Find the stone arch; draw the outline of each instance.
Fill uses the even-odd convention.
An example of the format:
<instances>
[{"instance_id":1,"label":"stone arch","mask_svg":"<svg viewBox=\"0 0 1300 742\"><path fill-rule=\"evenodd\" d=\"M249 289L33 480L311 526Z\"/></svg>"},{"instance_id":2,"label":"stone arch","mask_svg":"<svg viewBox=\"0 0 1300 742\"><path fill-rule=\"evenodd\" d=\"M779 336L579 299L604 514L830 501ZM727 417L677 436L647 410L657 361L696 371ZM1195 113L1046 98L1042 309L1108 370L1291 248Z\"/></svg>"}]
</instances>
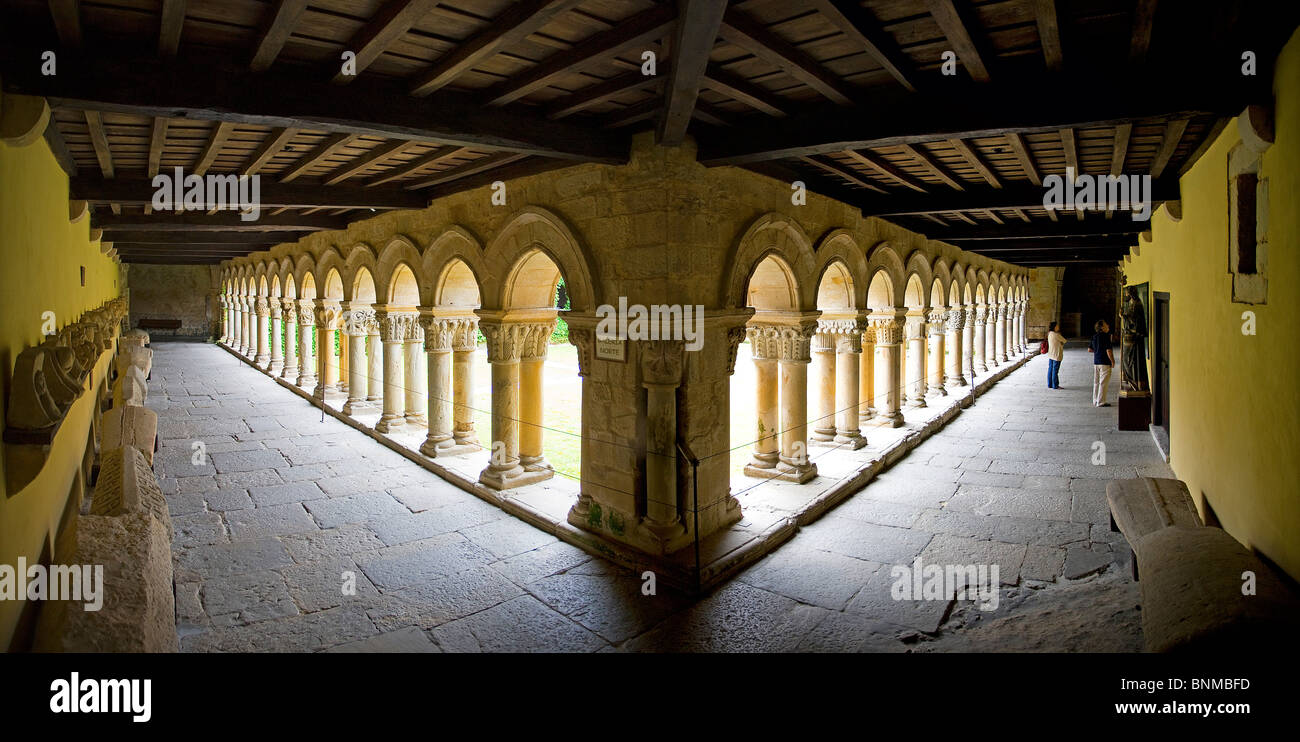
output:
<instances>
[{"instance_id":1,"label":"stone arch","mask_svg":"<svg viewBox=\"0 0 1300 742\"><path fill-rule=\"evenodd\" d=\"M461 305L468 299L471 280L474 294L473 307L481 306L483 277L487 274L481 245L469 231L459 226L452 226L443 232L426 250L423 257L423 272L432 279L428 301L432 306Z\"/></svg>"},{"instance_id":2,"label":"stone arch","mask_svg":"<svg viewBox=\"0 0 1300 742\"><path fill-rule=\"evenodd\" d=\"M928 306L929 288L919 273L909 272L903 298L906 307L913 312L925 310Z\"/></svg>"},{"instance_id":3,"label":"stone arch","mask_svg":"<svg viewBox=\"0 0 1300 742\"><path fill-rule=\"evenodd\" d=\"M279 274L272 273L272 278L270 286L269 296L273 298L280 298L282 295L282 288Z\"/></svg>"},{"instance_id":4,"label":"stone arch","mask_svg":"<svg viewBox=\"0 0 1300 742\"><path fill-rule=\"evenodd\" d=\"M359 265L352 273L349 282L349 291L350 301L368 304L374 304L377 300L376 284L369 268L364 265Z\"/></svg>"},{"instance_id":5,"label":"stone arch","mask_svg":"<svg viewBox=\"0 0 1300 742\"><path fill-rule=\"evenodd\" d=\"M796 296L794 310L814 309L816 301L816 286L813 280L817 265L808 236L798 224L778 213L772 212L759 217L739 239L724 268L721 292L725 306L731 308L743 307L749 298L751 282L760 265L767 257L778 256L795 284Z\"/></svg>"},{"instance_id":6,"label":"stone arch","mask_svg":"<svg viewBox=\"0 0 1300 742\"><path fill-rule=\"evenodd\" d=\"M905 265L910 280L911 276L916 276L923 290L923 298L920 308L924 309L928 308L929 300L929 291L933 281L933 271L929 257L922 250L914 250L909 255Z\"/></svg>"},{"instance_id":7,"label":"stone arch","mask_svg":"<svg viewBox=\"0 0 1300 742\"><path fill-rule=\"evenodd\" d=\"M424 290L428 283L423 272L423 262L419 251L414 243L403 235L395 235L380 252L375 265L374 278L376 282L376 292L381 301L390 301L393 296L403 296L402 305L416 306L427 305ZM407 273L415 281L416 295L413 302L409 294L410 287L406 283ZM402 287L395 286L400 280Z\"/></svg>"},{"instance_id":8,"label":"stone arch","mask_svg":"<svg viewBox=\"0 0 1300 742\"><path fill-rule=\"evenodd\" d=\"M745 286L745 306L750 306L761 311L795 311L800 308L801 296L801 288L793 268L781 257L774 253L769 253L756 265Z\"/></svg>"},{"instance_id":9,"label":"stone arch","mask_svg":"<svg viewBox=\"0 0 1300 742\"><path fill-rule=\"evenodd\" d=\"M507 307L509 291L518 287L513 281L520 276L516 270L534 258L532 253L541 253L556 267L565 280L567 291L573 310L593 313L601 298L600 286L593 280L600 273L593 255L581 244L574 231L557 215L541 207L529 206L514 215L492 241L484 252L484 265L511 268L500 272L486 271L480 275L483 308L494 310Z\"/></svg>"},{"instance_id":10,"label":"stone arch","mask_svg":"<svg viewBox=\"0 0 1300 742\"><path fill-rule=\"evenodd\" d=\"M363 270L367 274L372 294L374 289L375 275L377 271L377 260L374 250L368 245L364 243L357 243L346 251L345 262L346 268L343 273L344 282L348 288L348 300L373 302L373 299L357 298L354 293L358 285L358 276Z\"/></svg>"},{"instance_id":11,"label":"stone arch","mask_svg":"<svg viewBox=\"0 0 1300 742\"><path fill-rule=\"evenodd\" d=\"M303 299L315 298L315 291L316 283L315 279L316 265L314 259L310 254L304 253L298 257L294 269L295 280L299 288L299 294L298 298Z\"/></svg>"},{"instance_id":12,"label":"stone arch","mask_svg":"<svg viewBox=\"0 0 1300 742\"><path fill-rule=\"evenodd\" d=\"M868 267L871 272L873 283L878 271L884 271L889 280L891 289L894 293L891 298L892 308L905 307L903 293L906 282L906 270L902 260L889 242L883 241L872 248L868 256ZM873 311L879 308L869 299L869 303Z\"/></svg>"},{"instance_id":13,"label":"stone arch","mask_svg":"<svg viewBox=\"0 0 1300 742\"><path fill-rule=\"evenodd\" d=\"M814 275L817 279L818 295L818 307L822 304L820 293L827 271L836 264L846 271L852 291L850 306L857 308L865 306L868 270L865 255L848 230L838 229L830 232L823 237L816 250L815 257L817 262Z\"/></svg>"},{"instance_id":14,"label":"stone arch","mask_svg":"<svg viewBox=\"0 0 1300 742\"><path fill-rule=\"evenodd\" d=\"M325 250L316 262L316 274L317 286L321 293L321 298L340 300L348 298L344 293L344 277L347 267L340 253L333 249Z\"/></svg>"},{"instance_id":15,"label":"stone arch","mask_svg":"<svg viewBox=\"0 0 1300 742\"><path fill-rule=\"evenodd\" d=\"M899 302L895 282L889 271L882 267L873 272L868 286L865 307L874 312L892 312L899 307Z\"/></svg>"},{"instance_id":16,"label":"stone arch","mask_svg":"<svg viewBox=\"0 0 1300 742\"><path fill-rule=\"evenodd\" d=\"M838 309L845 310L854 309L861 305L857 298L860 282L854 281L852 273L843 260L835 258L820 270L816 303L817 309Z\"/></svg>"},{"instance_id":17,"label":"stone arch","mask_svg":"<svg viewBox=\"0 0 1300 742\"><path fill-rule=\"evenodd\" d=\"M413 308L418 307L421 300L419 279L414 270L404 262L399 262L389 276L385 287L378 296L382 297L386 305L393 307Z\"/></svg>"}]
</instances>

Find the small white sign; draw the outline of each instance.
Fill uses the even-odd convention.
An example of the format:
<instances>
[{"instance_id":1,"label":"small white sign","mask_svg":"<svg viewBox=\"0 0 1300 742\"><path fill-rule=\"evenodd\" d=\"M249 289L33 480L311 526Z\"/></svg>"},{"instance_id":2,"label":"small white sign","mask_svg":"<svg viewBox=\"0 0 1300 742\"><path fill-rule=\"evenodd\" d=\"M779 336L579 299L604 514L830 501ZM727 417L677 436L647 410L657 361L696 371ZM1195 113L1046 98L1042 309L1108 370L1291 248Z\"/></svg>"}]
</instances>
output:
<instances>
[{"instance_id":1,"label":"small white sign","mask_svg":"<svg viewBox=\"0 0 1300 742\"><path fill-rule=\"evenodd\" d=\"M626 362L626 342L615 337L603 337L597 336L595 344L595 354L597 359L622 362Z\"/></svg>"}]
</instances>

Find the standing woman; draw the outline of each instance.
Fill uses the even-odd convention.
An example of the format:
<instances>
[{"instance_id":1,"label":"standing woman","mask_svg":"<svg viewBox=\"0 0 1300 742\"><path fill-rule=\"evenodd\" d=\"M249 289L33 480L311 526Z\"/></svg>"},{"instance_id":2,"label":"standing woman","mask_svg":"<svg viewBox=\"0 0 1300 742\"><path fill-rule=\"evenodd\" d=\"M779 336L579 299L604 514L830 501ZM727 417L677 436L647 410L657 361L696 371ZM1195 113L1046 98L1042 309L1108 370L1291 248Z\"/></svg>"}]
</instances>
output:
<instances>
[{"instance_id":1,"label":"standing woman","mask_svg":"<svg viewBox=\"0 0 1300 742\"><path fill-rule=\"evenodd\" d=\"M1059 330L1059 323L1053 321L1049 326L1049 331L1047 335L1048 354L1048 388L1055 389L1060 389L1059 378L1059 372L1066 340Z\"/></svg>"}]
</instances>

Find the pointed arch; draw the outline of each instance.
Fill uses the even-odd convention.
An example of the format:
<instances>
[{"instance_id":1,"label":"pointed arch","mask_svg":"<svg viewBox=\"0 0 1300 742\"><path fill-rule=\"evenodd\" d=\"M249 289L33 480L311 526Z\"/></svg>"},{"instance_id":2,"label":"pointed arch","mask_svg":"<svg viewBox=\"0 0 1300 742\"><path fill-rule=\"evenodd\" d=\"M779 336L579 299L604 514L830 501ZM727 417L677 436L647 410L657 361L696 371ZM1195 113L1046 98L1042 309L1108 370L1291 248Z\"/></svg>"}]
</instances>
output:
<instances>
[{"instance_id":1,"label":"pointed arch","mask_svg":"<svg viewBox=\"0 0 1300 742\"><path fill-rule=\"evenodd\" d=\"M814 275L818 289L817 305L822 305L821 291L828 270L834 265L840 265L845 272L849 281L851 306L857 308L865 307L868 270L865 254L856 242L849 231L845 229L837 229L825 234L815 252L816 265Z\"/></svg>"},{"instance_id":2,"label":"pointed arch","mask_svg":"<svg viewBox=\"0 0 1300 742\"><path fill-rule=\"evenodd\" d=\"M771 255L779 256L783 264L788 267L797 293L796 310L816 309L816 262L809 237L795 221L775 212L771 212L760 217L741 235L725 264L720 291L724 307L735 308L745 306L751 281L760 264Z\"/></svg>"},{"instance_id":3,"label":"pointed arch","mask_svg":"<svg viewBox=\"0 0 1300 742\"><path fill-rule=\"evenodd\" d=\"M594 257L564 220L555 213L537 206L528 206L513 215L502 230L493 238L484 252L484 264L495 266L511 266L511 271L481 275L482 302L485 309L498 310L507 306L513 271L536 250L544 253L564 277L573 310L592 313L601 302L602 292L594 278L599 274L599 267Z\"/></svg>"},{"instance_id":4,"label":"pointed arch","mask_svg":"<svg viewBox=\"0 0 1300 742\"><path fill-rule=\"evenodd\" d=\"M900 308L905 306L903 293L906 282L906 270L902 260L888 241L883 241L876 244L868 254L868 265L874 283L877 274L883 271L890 282L892 308ZM869 303L872 309L878 311L875 301L869 299Z\"/></svg>"},{"instance_id":5,"label":"pointed arch","mask_svg":"<svg viewBox=\"0 0 1300 742\"><path fill-rule=\"evenodd\" d=\"M431 295L427 298L431 306L465 306L469 298L469 282L473 283L473 307L481 306L483 293L483 277L487 275L482 246L470 231L456 224L446 229L424 252L422 267L425 275L431 278Z\"/></svg>"}]
</instances>

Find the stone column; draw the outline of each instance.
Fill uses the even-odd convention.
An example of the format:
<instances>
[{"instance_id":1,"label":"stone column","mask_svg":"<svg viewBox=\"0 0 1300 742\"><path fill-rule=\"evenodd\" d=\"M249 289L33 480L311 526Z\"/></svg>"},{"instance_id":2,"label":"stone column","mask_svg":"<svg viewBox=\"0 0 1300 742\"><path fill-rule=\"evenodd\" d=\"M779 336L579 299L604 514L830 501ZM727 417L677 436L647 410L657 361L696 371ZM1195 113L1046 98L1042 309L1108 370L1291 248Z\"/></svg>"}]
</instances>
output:
<instances>
[{"instance_id":1,"label":"stone column","mask_svg":"<svg viewBox=\"0 0 1300 742\"><path fill-rule=\"evenodd\" d=\"M942 310L936 310L929 313L927 326L928 338L927 358L928 358L927 392L929 396L946 396L945 381L945 324L946 312Z\"/></svg>"},{"instance_id":2,"label":"stone column","mask_svg":"<svg viewBox=\"0 0 1300 742\"><path fill-rule=\"evenodd\" d=\"M859 370L859 422L864 424L877 414L875 395L875 334L866 321L862 320L858 323L861 328L861 358Z\"/></svg>"},{"instance_id":3,"label":"stone column","mask_svg":"<svg viewBox=\"0 0 1300 742\"><path fill-rule=\"evenodd\" d=\"M488 346L488 359L492 367L492 439L490 463L480 474L479 482L494 489L503 490L546 479L554 474L550 469L528 472L520 464L520 360L528 334L527 324L509 323L495 319L491 321L481 320L480 324Z\"/></svg>"},{"instance_id":4,"label":"stone column","mask_svg":"<svg viewBox=\"0 0 1300 742\"><path fill-rule=\"evenodd\" d=\"M862 351L860 322L856 320L836 322L839 330L834 336L836 345L836 404L838 404L835 442L854 450L864 447L868 442L861 434L859 418L860 414L859 401L860 382L859 374Z\"/></svg>"},{"instance_id":5,"label":"stone column","mask_svg":"<svg viewBox=\"0 0 1300 742\"><path fill-rule=\"evenodd\" d=\"M747 329L751 345L756 374L756 414L757 418L756 439L750 461L745 468L745 473L754 476L771 476L779 460L777 432L780 424L779 417L780 410L778 390L779 385L777 363L779 352L779 345L775 340L776 329L769 326L754 326Z\"/></svg>"},{"instance_id":6,"label":"stone column","mask_svg":"<svg viewBox=\"0 0 1300 742\"><path fill-rule=\"evenodd\" d=\"M878 407L878 415L888 420L891 427L900 427L906 424L901 410L902 390L899 352L903 334L903 322L897 318L874 318L870 321L876 337L875 376L875 391Z\"/></svg>"},{"instance_id":7,"label":"stone column","mask_svg":"<svg viewBox=\"0 0 1300 742\"><path fill-rule=\"evenodd\" d=\"M984 364L992 369L997 367L997 305L989 305L988 312L985 312L984 321Z\"/></svg>"},{"instance_id":8,"label":"stone column","mask_svg":"<svg viewBox=\"0 0 1300 742\"><path fill-rule=\"evenodd\" d=\"M554 331L555 323L551 322L523 324L523 344L521 348L519 392L520 396L520 463L526 471L542 471L551 469L550 464L545 461L543 450L543 415L544 405L543 382L543 370L550 338Z\"/></svg>"},{"instance_id":9,"label":"stone column","mask_svg":"<svg viewBox=\"0 0 1300 742\"><path fill-rule=\"evenodd\" d=\"M378 320L372 315L366 329L367 365L368 363L367 378L366 401L372 405L376 405L382 402L384 394L383 389L383 371L384 367L383 350Z\"/></svg>"},{"instance_id":10,"label":"stone column","mask_svg":"<svg viewBox=\"0 0 1300 742\"><path fill-rule=\"evenodd\" d=\"M269 343L269 303L266 297L259 296L255 299L254 306L256 340L252 347L256 348L256 354L254 360L255 364L262 368L266 368L270 362Z\"/></svg>"},{"instance_id":11,"label":"stone column","mask_svg":"<svg viewBox=\"0 0 1300 742\"><path fill-rule=\"evenodd\" d=\"M236 342L235 349L242 355L247 355L247 343L248 339L247 324L246 305L247 297L239 295L236 299Z\"/></svg>"},{"instance_id":12,"label":"stone column","mask_svg":"<svg viewBox=\"0 0 1300 742\"><path fill-rule=\"evenodd\" d=\"M218 298L221 308L221 331L218 340L219 344L226 344L229 323L229 314L226 294L220 294Z\"/></svg>"},{"instance_id":13,"label":"stone column","mask_svg":"<svg viewBox=\"0 0 1300 742\"><path fill-rule=\"evenodd\" d=\"M980 373L988 372L987 341L987 306L979 305L975 309L976 321L974 332L973 359L974 369Z\"/></svg>"},{"instance_id":14,"label":"stone column","mask_svg":"<svg viewBox=\"0 0 1300 742\"><path fill-rule=\"evenodd\" d=\"M808 453L807 372L811 359L811 340L816 331L816 321L780 327L780 345L781 449L779 459L782 479L803 483L817 477L817 466L810 461Z\"/></svg>"},{"instance_id":15,"label":"stone column","mask_svg":"<svg viewBox=\"0 0 1300 742\"><path fill-rule=\"evenodd\" d=\"M830 443L835 440L836 430L835 413L837 409L836 388L836 340L831 327L825 322L819 324L818 332L813 336L811 351L812 385L815 395L813 429L809 440L813 443Z\"/></svg>"},{"instance_id":16,"label":"stone column","mask_svg":"<svg viewBox=\"0 0 1300 742\"><path fill-rule=\"evenodd\" d=\"M316 363L312 348L313 336L315 331L316 317L316 311L313 299L300 300L298 312L299 346L299 359L300 371L296 382L299 387L313 391L317 381L316 374Z\"/></svg>"},{"instance_id":17,"label":"stone column","mask_svg":"<svg viewBox=\"0 0 1300 742\"><path fill-rule=\"evenodd\" d=\"M365 402L369 384L367 378L368 366L365 350L369 327L373 321L374 311L367 309L349 309L344 326L348 357L348 398L343 408L343 413L350 414L370 406Z\"/></svg>"},{"instance_id":18,"label":"stone column","mask_svg":"<svg viewBox=\"0 0 1300 742\"><path fill-rule=\"evenodd\" d=\"M425 361L424 338L418 315L411 315L406 327L407 333L404 344L405 408L405 419L408 424L423 425L427 424L426 414L427 404L427 373Z\"/></svg>"},{"instance_id":19,"label":"stone column","mask_svg":"<svg viewBox=\"0 0 1300 742\"><path fill-rule=\"evenodd\" d=\"M376 315L383 344L383 412L375 428L377 432L385 433L401 428L405 423L404 355L403 348L408 332L407 325L410 321L410 315L389 312L385 310L377 310Z\"/></svg>"},{"instance_id":20,"label":"stone column","mask_svg":"<svg viewBox=\"0 0 1300 742\"><path fill-rule=\"evenodd\" d=\"M681 382L684 348L683 341L659 340L640 343L642 383L647 395L646 418L645 484L646 508L642 526L661 542L667 542L685 533L678 506L677 463L677 389Z\"/></svg>"},{"instance_id":21,"label":"stone column","mask_svg":"<svg viewBox=\"0 0 1300 742\"><path fill-rule=\"evenodd\" d=\"M967 385L965 377L965 350L963 342L965 333L965 311L961 308L949 310L945 315L946 349L945 384L949 387L958 387Z\"/></svg>"},{"instance_id":22,"label":"stone column","mask_svg":"<svg viewBox=\"0 0 1300 742\"><path fill-rule=\"evenodd\" d=\"M427 418L428 430L425 442L421 445L420 450L424 455L435 457L450 450L455 443L453 435L452 342L458 320L440 318L430 315L422 314L420 318L424 339L424 350L427 355Z\"/></svg>"},{"instance_id":23,"label":"stone column","mask_svg":"<svg viewBox=\"0 0 1300 742\"><path fill-rule=\"evenodd\" d=\"M225 308L226 331L222 342L228 347L232 347L235 343L236 332L236 324L234 318L234 297L230 295L226 295L223 300Z\"/></svg>"},{"instance_id":24,"label":"stone column","mask_svg":"<svg viewBox=\"0 0 1300 742\"><path fill-rule=\"evenodd\" d=\"M1026 352L1030 350L1031 345L1027 333L1027 323L1028 301L1023 299L1020 303L1018 312L1019 336L1022 352Z\"/></svg>"},{"instance_id":25,"label":"stone column","mask_svg":"<svg viewBox=\"0 0 1300 742\"><path fill-rule=\"evenodd\" d=\"M477 346L478 318L466 318L458 321L452 342L453 364L452 384L453 420L453 436L456 444L462 446L477 446L478 442L473 419L473 389L472 362Z\"/></svg>"},{"instance_id":26,"label":"stone column","mask_svg":"<svg viewBox=\"0 0 1300 742\"><path fill-rule=\"evenodd\" d=\"M925 350L926 342L924 317L910 316L904 324L907 341L907 359L906 380L907 402L909 407L920 408L927 406L925 399L927 390L926 379L926 365Z\"/></svg>"},{"instance_id":27,"label":"stone column","mask_svg":"<svg viewBox=\"0 0 1300 742\"><path fill-rule=\"evenodd\" d=\"M284 363L283 348L283 332L282 309L280 298L272 298L269 302L271 332L270 345L270 360L268 371L272 376L277 376L282 372Z\"/></svg>"},{"instance_id":28,"label":"stone column","mask_svg":"<svg viewBox=\"0 0 1300 742\"><path fill-rule=\"evenodd\" d=\"M974 378L976 349L977 345L976 336L976 309L973 304L966 306L964 310L962 335L963 339L963 355L964 373L972 379Z\"/></svg>"},{"instance_id":29,"label":"stone column","mask_svg":"<svg viewBox=\"0 0 1300 742\"><path fill-rule=\"evenodd\" d=\"M323 397L324 393L337 390L339 381L339 365L337 353L338 348L335 342L335 332L338 328L341 315L341 308L337 302L326 300L318 300L318 328L317 333L318 375L318 388L315 395Z\"/></svg>"},{"instance_id":30,"label":"stone column","mask_svg":"<svg viewBox=\"0 0 1300 742\"><path fill-rule=\"evenodd\" d=\"M995 349L996 357L999 363L1005 363L1009 360L1008 355L1009 338L1008 327L1009 322L1008 319L1009 305L1004 303L997 306L997 315L995 341Z\"/></svg>"},{"instance_id":31,"label":"stone column","mask_svg":"<svg viewBox=\"0 0 1300 742\"><path fill-rule=\"evenodd\" d=\"M282 304L282 319L285 334L284 359L281 378L296 382L299 373L298 362L298 314L296 302L291 299L283 299Z\"/></svg>"}]
</instances>

